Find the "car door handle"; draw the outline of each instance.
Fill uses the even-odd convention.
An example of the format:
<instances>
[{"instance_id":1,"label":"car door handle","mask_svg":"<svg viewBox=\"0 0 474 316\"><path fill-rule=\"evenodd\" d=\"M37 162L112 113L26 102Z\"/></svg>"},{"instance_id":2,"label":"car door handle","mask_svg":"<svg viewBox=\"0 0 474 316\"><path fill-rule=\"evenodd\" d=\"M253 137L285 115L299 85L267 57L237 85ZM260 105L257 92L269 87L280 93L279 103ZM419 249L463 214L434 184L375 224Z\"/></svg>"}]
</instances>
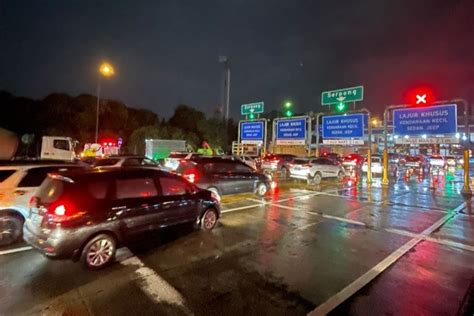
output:
<instances>
[{"instance_id":1,"label":"car door handle","mask_svg":"<svg viewBox=\"0 0 474 316\"><path fill-rule=\"evenodd\" d=\"M116 206L118 207L113 207L112 209L113 211L122 210L127 208L127 206Z\"/></svg>"}]
</instances>

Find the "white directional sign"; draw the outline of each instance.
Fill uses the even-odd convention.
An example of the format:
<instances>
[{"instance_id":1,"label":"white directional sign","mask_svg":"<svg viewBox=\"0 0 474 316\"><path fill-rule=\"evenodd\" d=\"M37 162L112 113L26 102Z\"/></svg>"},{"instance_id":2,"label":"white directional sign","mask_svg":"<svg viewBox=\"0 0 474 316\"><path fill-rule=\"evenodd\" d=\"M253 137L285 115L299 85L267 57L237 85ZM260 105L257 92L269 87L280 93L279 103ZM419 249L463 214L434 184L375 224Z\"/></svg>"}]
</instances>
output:
<instances>
[{"instance_id":1,"label":"white directional sign","mask_svg":"<svg viewBox=\"0 0 474 316\"><path fill-rule=\"evenodd\" d=\"M460 139L455 137L407 137L409 138L404 137L400 137L394 140L395 144L458 144L460 141Z\"/></svg>"},{"instance_id":2,"label":"white directional sign","mask_svg":"<svg viewBox=\"0 0 474 316\"><path fill-rule=\"evenodd\" d=\"M362 139L323 139L323 144L328 145L364 145L364 140Z\"/></svg>"}]
</instances>

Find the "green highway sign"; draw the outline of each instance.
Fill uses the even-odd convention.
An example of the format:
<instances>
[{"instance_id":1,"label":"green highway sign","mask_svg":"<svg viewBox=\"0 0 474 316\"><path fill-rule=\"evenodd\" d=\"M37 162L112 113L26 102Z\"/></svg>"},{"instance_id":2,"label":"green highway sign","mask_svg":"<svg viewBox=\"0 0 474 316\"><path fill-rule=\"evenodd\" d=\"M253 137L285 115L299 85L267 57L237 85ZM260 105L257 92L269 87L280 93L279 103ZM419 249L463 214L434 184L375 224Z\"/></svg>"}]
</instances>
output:
<instances>
[{"instance_id":1,"label":"green highway sign","mask_svg":"<svg viewBox=\"0 0 474 316\"><path fill-rule=\"evenodd\" d=\"M241 105L241 115L246 115L262 113L264 112L264 102L262 101L263 102L258 102L247 104L245 104Z\"/></svg>"},{"instance_id":2,"label":"green highway sign","mask_svg":"<svg viewBox=\"0 0 474 316\"><path fill-rule=\"evenodd\" d=\"M362 101L363 99L364 91L363 86L354 87L342 89L327 91L322 92L321 99L321 104L326 105L349 102Z\"/></svg>"}]
</instances>

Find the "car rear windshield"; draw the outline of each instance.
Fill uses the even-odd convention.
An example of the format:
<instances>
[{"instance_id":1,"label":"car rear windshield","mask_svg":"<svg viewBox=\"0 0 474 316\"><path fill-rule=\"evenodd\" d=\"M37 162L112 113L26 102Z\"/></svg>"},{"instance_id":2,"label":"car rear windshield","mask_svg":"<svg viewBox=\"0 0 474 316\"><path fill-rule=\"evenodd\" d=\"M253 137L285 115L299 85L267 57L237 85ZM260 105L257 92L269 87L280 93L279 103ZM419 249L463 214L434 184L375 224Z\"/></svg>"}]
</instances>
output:
<instances>
[{"instance_id":1,"label":"car rear windshield","mask_svg":"<svg viewBox=\"0 0 474 316\"><path fill-rule=\"evenodd\" d=\"M104 159L97 161L94 165L95 167L106 166L112 166L116 164L119 160L120 159Z\"/></svg>"},{"instance_id":2,"label":"car rear windshield","mask_svg":"<svg viewBox=\"0 0 474 316\"><path fill-rule=\"evenodd\" d=\"M13 170L0 170L0 183L1 183L7 179L14 173L15 173L16 170L12 169Z\"/></svg>"},{"instance_id":3,"label":"car rear windshield","mask_svg":"<svg viewBox=\"0 0 474 316\"><path fill-rule=\"evenodd\" d=\"M49 177L43 181L36 194L42 203L52 203L58 200L62 193L63 193L65 182L57 179L53 179Z\"/></svg>"},{"instance_id":4,"label":"car rear windshield","mask_svg":"<svg viewBox=\"0 0 474 316\"><path fill-rule=\"evenodd\" d=\"M296 159L292 162L295 164L302 165L308 163L308 160L306 159Z\"/></svg>"}]
</instances>

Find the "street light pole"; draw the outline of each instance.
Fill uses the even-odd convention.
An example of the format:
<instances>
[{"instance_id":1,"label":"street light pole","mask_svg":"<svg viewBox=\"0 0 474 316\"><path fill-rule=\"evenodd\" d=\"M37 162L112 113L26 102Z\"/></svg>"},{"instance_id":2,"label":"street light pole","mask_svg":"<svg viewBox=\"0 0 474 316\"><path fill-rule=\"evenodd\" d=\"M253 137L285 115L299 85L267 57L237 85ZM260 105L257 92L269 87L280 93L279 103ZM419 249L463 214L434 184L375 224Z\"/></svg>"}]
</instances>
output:
<instances>
[{"instance_id":1,"label":"street light pole","mask_svg":"<svg viewBox=\"0 0 474 316\"><path fill-rule=\"evenodd\" d=\"M99 119L100 101L101 82L101 80L100 75L98 79L97 92L97 97L96 116L96 120L95 139L95 143L99 142L98 141L98 135Z\"/></svg>"},{"instance_id":2,"label":"street light pole","mask_svg":"<svg viewBox=\"0 0 474 316\"><path fill-rule=\"evenodd\" d=\"M97 96L96 117L96 122L95 139L95 143L99 142L98 141L99 117L100 107L100 103L101 81L101 75L105 77L109 77L113 75L114 75L114 69L111 64L104 62L99 67L98 83L97 90Z\"/></svg>"}]
</instances>

